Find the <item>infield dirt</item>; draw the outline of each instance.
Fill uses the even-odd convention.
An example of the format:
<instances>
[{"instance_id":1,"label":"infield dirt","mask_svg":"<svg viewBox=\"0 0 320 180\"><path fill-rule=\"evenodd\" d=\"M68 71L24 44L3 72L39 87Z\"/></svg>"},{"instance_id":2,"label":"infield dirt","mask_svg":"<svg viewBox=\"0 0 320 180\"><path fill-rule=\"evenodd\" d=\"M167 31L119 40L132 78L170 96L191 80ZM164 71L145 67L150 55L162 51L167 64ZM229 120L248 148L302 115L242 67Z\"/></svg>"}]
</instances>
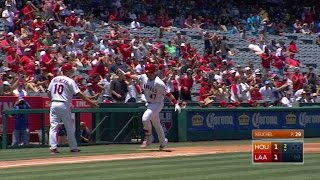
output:
<instances>
[{"instance_id":1,"label":"infield dirt","mask_svg":"<svg viewBox=\"0 0 320 180\"><path fill-rule=\"evenodd\" d=\"M193 156L211 154L234 153L247 152L251 152L252 148L251 145L236 145L232 146L219 146L209 147L203 146L189 147L169 148L163 151L159 151L158 149L141 149L142 153L118 154L106 155L82 156L80 152L79 155L74 157L55 157L52 154L50 158L24 160L8 161L4 161L0 162L0 169L9 168L22 167L37 166L41 166L59 164L85 163L88 162L111 161L120 160L132 160L136 159L159 158L165 158L183 156ZM304 153L320 153L320 143L304 143ZM50 156L50 154L47 155Z\"/></svg>"}]
</instances>

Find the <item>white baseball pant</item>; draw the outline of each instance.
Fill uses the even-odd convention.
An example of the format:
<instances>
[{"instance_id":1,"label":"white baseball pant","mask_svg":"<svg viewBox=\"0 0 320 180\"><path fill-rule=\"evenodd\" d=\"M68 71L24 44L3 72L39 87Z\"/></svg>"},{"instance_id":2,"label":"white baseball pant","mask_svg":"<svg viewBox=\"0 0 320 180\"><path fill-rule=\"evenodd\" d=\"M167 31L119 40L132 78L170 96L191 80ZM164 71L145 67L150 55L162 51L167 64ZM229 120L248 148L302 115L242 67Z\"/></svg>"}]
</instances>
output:
<instances>
[{"instance_id":1,"label":"white baseball pant","mask_svg":"<svg viewBox=\"0 0 320 180\"><path fill-rule=\"evenodd\" d=\"M57 139L57 132L60 120L61 121L62 120L66 129L67 133L68 140L69 146L71 150L76 149L77 149L77 142L75 136L75 124L73 118L72 120L71 111L71 107L69 103L65 102L52 102L50 110L50 123L51 125L49 133L49 141L50 149L56 149L58 144Z\"/></svg>"},{"instance_id":2,"label":"white baseball pant","mask_svg":"<svg viewBox=\"0 0 320 180\"><path fill-rule=\"evenodd\" d=\"M165 142L165 136L163 128L161 124L159 114L162 109L164 105L163 101L162 103L152 103L147 105L147 109L144 113L142 117L142 121L144 128L145 132L146 130L149 135L152 135L152 126L154 127L157 133L159 140L160 144L164 144ZM152 121L152 125L151 125L151 123Z\"/></svg>"}]
</instances>

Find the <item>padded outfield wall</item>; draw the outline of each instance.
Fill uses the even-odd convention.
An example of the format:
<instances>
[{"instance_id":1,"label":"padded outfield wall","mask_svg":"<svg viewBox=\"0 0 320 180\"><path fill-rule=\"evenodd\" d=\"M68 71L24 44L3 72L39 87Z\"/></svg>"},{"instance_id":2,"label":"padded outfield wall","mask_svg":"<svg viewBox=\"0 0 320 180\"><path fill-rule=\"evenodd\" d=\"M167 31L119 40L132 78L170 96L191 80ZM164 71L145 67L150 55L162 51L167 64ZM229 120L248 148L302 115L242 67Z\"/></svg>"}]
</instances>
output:
<instances>
[{"instance_id":1,"label":"padded outfield wall","mask_svg":"<svg viewBox=\"0 0 320 180\"><path fill-rule=\"evenodd\" d=\"M215 140L219 139L223 140L228 139L251 139L251 134L253 129L305 129L305 138L316 137L320 137L320 115L319 106L305 107L289 108L285 107L263 108L212 108L208 109L202 108L192 108L184 109L179 117L178 122L179 141L196 141Z\"/></svg>"}]
</instances>

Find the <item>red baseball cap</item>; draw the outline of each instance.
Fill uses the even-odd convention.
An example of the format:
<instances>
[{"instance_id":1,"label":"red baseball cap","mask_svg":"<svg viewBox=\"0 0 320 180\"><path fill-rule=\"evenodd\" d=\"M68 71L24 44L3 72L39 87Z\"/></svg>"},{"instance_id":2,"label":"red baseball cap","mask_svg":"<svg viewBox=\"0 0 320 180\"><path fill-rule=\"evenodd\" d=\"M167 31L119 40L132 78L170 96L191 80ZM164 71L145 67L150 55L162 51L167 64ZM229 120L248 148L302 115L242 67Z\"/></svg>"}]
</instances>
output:
<instances>
[{"instance_id":1,"label":"red baseball cap","mask_svg":"<svg viewBox=\"0 0 320 180\"><path fill-rule=\"evenodd\" d=\"M65 63L62 67L62 71L74 70L73 69L73 68L72 64L68 63L66 65Z\"/></svg>"},{"instance_id":2,"label":"red baseball cap","mask_svg":"<svg viewBox=\"0 0 320 180\"><path fill-rule=\"evenodd\" d=\"M148 73L154 73L156 70L156 66L154 64L150 63L151 64L147 64L145 68L145 72Z\"/></svg>"}]
</instances>

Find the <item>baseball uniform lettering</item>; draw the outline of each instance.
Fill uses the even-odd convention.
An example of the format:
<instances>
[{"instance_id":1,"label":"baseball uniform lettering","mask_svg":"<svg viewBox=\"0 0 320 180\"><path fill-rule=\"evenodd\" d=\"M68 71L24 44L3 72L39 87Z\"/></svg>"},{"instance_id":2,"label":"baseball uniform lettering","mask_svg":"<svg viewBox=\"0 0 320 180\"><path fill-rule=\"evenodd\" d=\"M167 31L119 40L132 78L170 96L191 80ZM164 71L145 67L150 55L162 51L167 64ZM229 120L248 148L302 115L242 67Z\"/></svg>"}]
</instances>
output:
<instances>
[{"instance_id":1,"label":"baseball uniform lettering","mask_svg":"<svg viewBox=\"0 0 320 180\"><path fill-rule=\"evenodd\" d=\"M58 101L71 102L73 95L74 95L80 92L80 90L74 81L74 80L66 76L58 76L54 78L53 78L48 88L48 89L51 93L52 100L54 101Z\"/></svg>"},{"instance_id":2,"label":"baseball uniform lettering","mask_svg":"<svg viewBox=\"0 0 320 180\"><path fill-rule=\"evenodd\" d=\"M139 76L138 77L143 86L144 94L148 103L147 109L144 113L142 119L142 121L144 125L144 129L150 133L152 132L152 126L153 125L158 135L159 140L160 144L164 144L166 140L165 136L160 120L159 114L163 107L164 103L165 94L169 91L166 90L168 90L164 82L158 77L157 77L153 80L149 79L146 74L143 74Z\"/></svg>"},{"instance_id":3,"label":"baseball uniform lettering","mask_svg":"<svg viewBox=\"0 0 320 180\"><path fill-rule=\"evenodd\" d=\"M52 103L50 109L50 123L51 125L49 134L50 138L49 139L50 149L56 149L58 144L57 139L57 130L61 121L63 122L67 132L68 140L69 145L71 150L77 149L77 143L74 135L75 131L74 121L71 115L71 102L74 95L80 92L80 90L76 84L74 80L66 76L58 76L53 78L49 85L48 90L51 96Z\"/></svg>"}]
</instances>

